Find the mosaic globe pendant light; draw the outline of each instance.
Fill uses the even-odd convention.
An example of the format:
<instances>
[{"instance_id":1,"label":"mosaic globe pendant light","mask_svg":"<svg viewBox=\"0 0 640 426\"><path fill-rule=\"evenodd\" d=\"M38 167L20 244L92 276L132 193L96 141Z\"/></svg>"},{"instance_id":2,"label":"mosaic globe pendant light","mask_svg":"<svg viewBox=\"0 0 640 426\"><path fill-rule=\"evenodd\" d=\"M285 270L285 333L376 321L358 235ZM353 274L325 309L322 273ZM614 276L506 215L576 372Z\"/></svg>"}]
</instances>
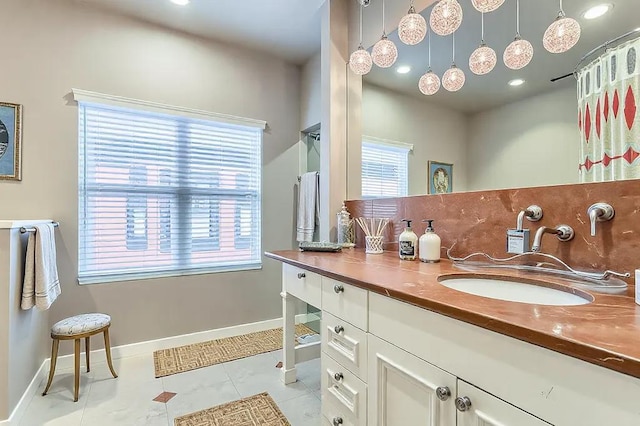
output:
<instances>
[{"instance_id":1,"label":"mosaic globe pendant light","mask_svg":"<svg viewBox=\"0 0 640 426\"><path fill-rule=\"evenodd\" d=\"M461 25L463 18L463 13L461 5L459 4L457 0L440 0L434 7L431 12L430 19L430 24L432 31L439 35L444 36L454 33Z\"/></svg>"},{"instance_id":2,"label":"mosaic globe pendant light","mask_svg":"<svg viewBox=\"0 0 640 426\"><path fill-rule=\"evenodd\" d=\"M534 54L534 50L532 44L528 41L521 38L520 31L520 1L516 0L516 36L514 40L505 50L503 57L504 62L507 67L514 70L518 70L527 66L531 61Z\"/></svg>"},{"instance_id":3,"label":"mosaic globe pendant light","mask_svg":"<svg viewBox=\"0 0 640 426\"><path fill-rule=\"evenodd\" d=\"M446 71L443 77L442 82L443 87L447 90L451 92L455 92L460 90L464 86L466 78L464 73L461 69L456 66L455 61L455 32L453 35L453 60L451 68Z\"/></svg>"},{"instance_id":4,"label":"mosaic globe pendant light","mask_svg":"<svg viewBox=\"0 0 640 426\"><path fill-rule=\"evenodd\" d=\"M552 53L562 53L566 52L576 45L580 38L581 34L581 29L580 25L575 19L566 17L562 5L562 0L560 0L560 11L555 21L547 29L543 37L543 44L546 50Z\"/></svg>"},{"instance_id":5,"label":"mosaic globe pendant light","mask_svg":"<svg viewBox=\"0 0 640 426\"><path fill-rule=\"evenodd\" d=\"M429 46L429 67L426 73L423 75L421 77L418 84L419 90L425 95L429 96L433 95L439 91L441 84L440 77L432 71L431 66L431 36L429 33L429 38L428 42Z\"/></svg>"},{"instance_id":6,"label":"mosaic globe pendant light","mask_svg":"<svg viewBox=\"0 0 640 426\"><path fill-rule=\"evenodd\" d=\"M496 10L503 4L505 0L471 0L472 3L475 9L483 13L488 13Z\"/></svg>"},{"instance_id":7,"label":"mosaic globe pendant light","mask_svg":"<svg viewBox=\"0 0 640 426\"><path fill-rule=\"evenodd\" d=\"M485 44L484 39L484 13L482 13L482 31L481 44L471 55L469 59L469 67L472 72L477 75L483 75L487 74L493 70L497 63L497 56L496 52Z\"/></svg>"},{"instance_id":8,"label":"mosaic globe pendant light","mask_svg":"<svg viewBox=\"0 0 640 426\"><path fill-rule=\"evenodd\" d=\"M383 34L380 40L374 45L371 56L372 56L373 63L382 68L388 68L392 66L397 59L398 55L397 47L395 45L392 41L388 40L385 29L385 0L382 0L382 7Z\"/></svg>"},{"instance_id":9,"label":"mosaic globe pendant light","mask_svg":"<svg viewBox=\"0 0 640 426\"><path fill-rule=\"evenodd\" d=\"M352 53L350 57L349 64L350 68L355 74L360 75L364 75L370 72L372 65L372 60L371 56L368 51L363 48L362 43L362 22L363 6L361 3L360 8L360 41L357 50Z\"/></svg>"},{"instance_id":10,"label":"mosaic globe pendant light","mask_svg":"<svg viewBox=\"0 0 640 426\"><path fill-rule=\"evenodd\" d=\"M399 38L404 44L411 45L415 45L421 42L426 36L428 29L426 21L422 15L416 13L412 0L408 12L401 20L399 24L398 31Z\"/></svg>"}]
</instances>

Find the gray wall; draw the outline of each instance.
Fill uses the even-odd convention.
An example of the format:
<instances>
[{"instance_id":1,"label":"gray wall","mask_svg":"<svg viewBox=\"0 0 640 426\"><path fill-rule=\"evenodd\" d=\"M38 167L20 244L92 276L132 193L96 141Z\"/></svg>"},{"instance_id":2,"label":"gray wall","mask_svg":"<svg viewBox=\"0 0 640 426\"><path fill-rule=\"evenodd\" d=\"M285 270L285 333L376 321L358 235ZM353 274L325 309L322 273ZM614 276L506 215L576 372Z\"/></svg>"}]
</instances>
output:
<instances>
[{"instance_id":1,"label":"gray wall","mask_svg":"<svg viewBox=\"0 0 640 426\"><path fill-rule=\"evenodd\" d=\"M470 116L469 123L468 159L469 171L469 190L483 190L578 183L578 171L580 140L575 87L572 86L532 97Z\"/></svg>"},{"instance_id":2,"label":"gray wall","mask_svg":"<svg viewBox=\"0 0 640 426\"><path fill-rule=\"evenodd\" d=\"M47 356L48 330L48 311L42 312L35 308L25 311L21 309L22 283L24 267L24 257L27 236L20 233L18 228L12 229L0 229L0 414L0 422L8 418L44 360Z\"/></svg>"},{"instance_id":3,"label":"gray wall","mask_svg":"<svg viewBox=\"0 0 640 426\"><path fill-rule=\"evenodd\" d=\"M466 144L468 122L465 114L444 107L384 88L370 84L364 84L362 98L362 135L414 144L414 151L409 156L409 195L427 194L427 164L429 160L454 164L453 190L457 192L467 190L467 164ZM359 178L351 173L349 178Z\"/></svg>"},{"instance_id":4,"label":"gray wall","mask_svg":"<svg viewBox=\"0 0 640 426\"><path fill-rule=\"evenodd\" d=\"M77 2L41 0L3 0L4 31L10 41L4 44L0 90L2 101L24 104L23 161L23 181L19 183L0 183L0 217L13 219L47 217L60 221L57 243L62 294L51 309L51 322L79 313L97 311L110 314L113 320L112 345L119 345L280 317L281 311L279 263L266 260L262 271L213 274L82 286L77 285L77 107L70 99L70 89L75 88L264 120L268 122L263 147L263 250L290 248L293 234L293 189L298 171L298 149L300 114L300 71L298 67L262 54L197 38L131 19L108 14ZM61 345L61 353L70 353L70 345Z\"/></svg>"}]
</instances>

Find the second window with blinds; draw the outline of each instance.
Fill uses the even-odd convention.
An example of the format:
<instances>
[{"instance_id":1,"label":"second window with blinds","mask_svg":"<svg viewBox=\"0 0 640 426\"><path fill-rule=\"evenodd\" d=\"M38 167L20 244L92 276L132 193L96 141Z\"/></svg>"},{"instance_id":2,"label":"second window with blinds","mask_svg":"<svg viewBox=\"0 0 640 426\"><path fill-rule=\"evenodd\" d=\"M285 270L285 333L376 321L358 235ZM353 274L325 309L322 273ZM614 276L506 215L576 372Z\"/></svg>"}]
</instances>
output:
<instances>
[{"instance_id":1,"label":"second window with blinds","mask_svg":"<svg viewBox=\"0 0 640 426\"><path fill-rule=\"evenodd\" d=\"M413 147L408 144L371 138L365 138L362 143L362 198L400 197L408 195L408 156Z\"/></svg>"},{"instance_id":2,"label":"second window with blinds","mask_svg":"<svg viewBox=\"0 0 640 426\"><path fill-rule=\"evenodd\" d=\"M208 272L253 269L261 267L261 153L262 131L259 125L244 125L196 118L85 101L79 102L79 280L81 284Z\"/></svg>"}]
</instances>

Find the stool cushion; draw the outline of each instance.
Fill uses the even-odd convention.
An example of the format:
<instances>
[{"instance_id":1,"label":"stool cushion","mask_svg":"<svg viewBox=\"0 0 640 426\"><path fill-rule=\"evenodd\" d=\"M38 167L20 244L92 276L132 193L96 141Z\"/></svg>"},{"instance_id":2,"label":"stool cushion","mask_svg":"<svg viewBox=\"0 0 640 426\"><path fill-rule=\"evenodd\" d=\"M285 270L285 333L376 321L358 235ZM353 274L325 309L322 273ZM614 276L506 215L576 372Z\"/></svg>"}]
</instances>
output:
<instances>
[{"instance_id":1,"label":"stool cushion","mask_svg":"<svg viewBox=\"0 0 640 426\"><path fill-rule=\"evenodd\" d=\"M91 313L87 314L83 314L64 319L54 324L51 331L53 335L62 335L69 336L85 334L97 330L109 325L111 320L109 315L98 313Z\"/></svg>"}]
</instances>

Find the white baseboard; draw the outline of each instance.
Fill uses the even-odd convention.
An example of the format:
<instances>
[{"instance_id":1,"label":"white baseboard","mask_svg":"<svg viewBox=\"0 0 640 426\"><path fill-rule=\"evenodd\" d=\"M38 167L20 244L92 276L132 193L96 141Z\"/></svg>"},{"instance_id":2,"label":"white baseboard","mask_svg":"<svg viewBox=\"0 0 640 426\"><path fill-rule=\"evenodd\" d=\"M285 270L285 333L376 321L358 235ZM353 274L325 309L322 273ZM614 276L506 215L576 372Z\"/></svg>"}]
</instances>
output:
<instances>
[{"instance_id":1,"label":"white baseboard","mask_svg":"<svg viewBox=\"0 0 640 426\"><path fill-rule=\"evenodd\" d=\"M276 328L282 326L282 318L268 320L188 334L118 346L111 349L113 359L131 357L150 354L154 351L229 337ZM0 420L0 426L13 426L18 424L33 396L39 391L38 387L43 379L49 374L50 358L46 358L40 367L9 418L5 420ZM73 354L58 357L56 370L72 369L74 365ZM319 313L296 315L296 323L309 322L320 319ZM92 363L106 361L105 349L91 350L91 357ZM82 351L81 362L86 360Z\"/></svg>"},{"instance_id":2,"label":"white baseboard","mask_svg":"<svg viewBox=\"0 0 640 426\"><path fill-rule=\"evenodd\" d=\"M17 425L23 416L34 395L38 393L41 382L46 378L48 373L49 359L46 359L41 365L11 414L7 420L0 421L0 426L8 426Z\"/></svg>"},{"instance_id":3,"label":"white baseboard","mask_svg":"<svg viewBox=\"0 0 640 426\"><path fill-rule=\"evenodd\" d=\"M165 349L229 337L276 328L282 326L282 318L274 319L217 329L194 333L169 337L155 340L145 341L111 348L112 358L117 359L145 355L149 354L155 351ZM58 356L57 369L72 369L74 365L73 353L68 355ZM91 350L91 362L102 362L106 361L106 354L104 349ZM296 323L307 322L317 319L317 314L300 314L296 316ZM84 363L85 356L81 356L81 363Z\"/></svg>"}]
</instances>

